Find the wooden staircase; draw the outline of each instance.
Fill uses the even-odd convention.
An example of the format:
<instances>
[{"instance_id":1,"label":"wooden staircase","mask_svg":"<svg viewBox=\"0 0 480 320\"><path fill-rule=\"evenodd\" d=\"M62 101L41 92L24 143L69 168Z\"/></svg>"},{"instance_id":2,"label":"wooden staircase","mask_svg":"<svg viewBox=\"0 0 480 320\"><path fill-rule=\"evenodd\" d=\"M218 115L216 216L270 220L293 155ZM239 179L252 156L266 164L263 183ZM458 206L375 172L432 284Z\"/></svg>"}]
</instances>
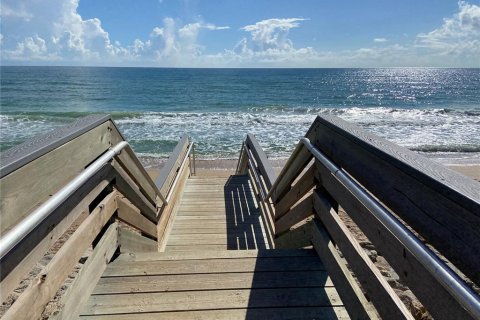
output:
<instances>
[{"instance_id":1,"label":"wooden staircase","mask_svg":"<svg viewBox=\"0 0 480 320\"><path fill-rule=\"evenodd\" d=\"M478 183L334 117L318 117L296 147L278 177L256 138L249 134L243 143L236 172L206 171L196 173L194 144L186 136L182 137L156 178L152 179L109 116L94 115L13 148L2 154L0 173L0 273L1 319L74 319L78 318L113 319L341 319L413 319L412 310L408 309L372 257L364 249L364 244L386 260L402 285L407 287L435 319L480 319L480 296L468 286L480 283L479 264L480 187ZM37 268L37 261L49 260L44 268ZM357 238L361 231L369 242ZM354 222L356 231L349 230Z\"/></svg>"},{"instance_id":2,"label":"wooden staircase","mask_svg":"<svg viewBox=\"0 0 480 320\"><path fill-rule=\"evenodd\" d=\"M339 297L318 256L313 250L255 250L191 251L156 253L121 254L114 262L110 263L98 283L93 293L81 312L81 318L110 319L254 319L262 317L269 319L349 319L348 315Z\"/></svg>"},{"instance_id":3,"label":"wooden staircase","mask_svg":"<svg viewBox=\"0 0 480 320\"><path fill-rule=\"evenodd\" d=\"M347 313L321 261L313 249L267 250L268 244L263 228L262 219L247 176L232 176L214 172L207 172L188 179L170 232L167 237L166 252L124 253L108 265L92 294L80 314L82 318L109 319L216 319L248 319L264 317L278 319L349 318Z\"/></svg>"}]
</instances>

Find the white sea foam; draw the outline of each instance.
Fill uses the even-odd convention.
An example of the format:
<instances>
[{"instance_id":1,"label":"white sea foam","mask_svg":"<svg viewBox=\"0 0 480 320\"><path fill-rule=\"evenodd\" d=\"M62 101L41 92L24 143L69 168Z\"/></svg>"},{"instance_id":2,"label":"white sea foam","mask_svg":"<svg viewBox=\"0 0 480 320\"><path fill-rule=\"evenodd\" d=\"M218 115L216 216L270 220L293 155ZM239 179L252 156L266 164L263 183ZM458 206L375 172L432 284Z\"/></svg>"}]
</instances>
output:
<instances>
[{"instance_id":1,"label":"white sea foam","mask_svg":"<svg viewBox=\"0 0 480 320\"><path fill-rule=\"evenodd\" d=\"M254 133L267 153L273 157L283 157L288 155L298 141L306 133L317 114L331 114L357 124L366 130L406 147L416 150L428 152L480 152L480 109L461 110L445 109L399 109L383 107L365 108L327 108L301 107L297 108L272 106L263 108L252 108L246 112L196 112L174 113L152 112L114 115L120 129L139 154L165 156L169 154L182 134L189 134L198 144L197 151L203 156L227 158L235 157L240 150L241 142L247 133ZM52 120L51 114L47 117L23 115L0 115L1 143L19 142L62 125L62 121Z\"/></svg>"},{"instance_id":2,"label":"white sea foam","mask_svg":"<svg viewBox=\"0 0 480 320\"><path fill-rule=\"evenodd\" d=\"M254 133L269 154L288 154L300 137L304 135L315 118L317 114L332 114L354 123L373 133L411 149L434 152L463 151L480 151L480 110L459 111L442 109L397 109L381 107L379 108L342 108L338 109L300 108L280 108L259 112L191 113L150 113L118 120L119 125L128 137L134 140L177 140L182 133L186 133L193 137L199 145L199 151L204 154L227 156L238 152L241 141L247 133Z\"/></svg>"}]
</instances>

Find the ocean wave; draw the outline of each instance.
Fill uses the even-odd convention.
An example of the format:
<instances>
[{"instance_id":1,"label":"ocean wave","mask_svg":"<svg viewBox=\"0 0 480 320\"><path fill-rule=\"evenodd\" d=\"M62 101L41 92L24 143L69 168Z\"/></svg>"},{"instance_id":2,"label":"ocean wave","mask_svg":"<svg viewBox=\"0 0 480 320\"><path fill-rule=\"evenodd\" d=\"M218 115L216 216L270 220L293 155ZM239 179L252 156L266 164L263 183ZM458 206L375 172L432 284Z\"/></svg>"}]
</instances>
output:
<instances>
[{"instance_id":1,"label":"ocean wave","mask_svg":"<svg viewBox=\"0 0 480 320\"><path fill-rule=\"evenodd\" d=\"M231 158L238 154L242 141L247 133L254 133L267 153L275 157L284 157L289 155L298 141L306 132L317 115L333 115L354 123L373 133L413 150L427 152L480 152L480 109L433 108L411 109L380 107L326 108L304 107L267 106L263 108L253 107L247 111L215 112L113 112L112 116L121 130L137 152L150 155L167 156L173 149L176 142L185 132L197 142L197 152L202 156L210 155L214 157ZM23 141L38 134L44 133L90 113L76 112L54 113L21 112L0 114L0 124L2 131L0 142L4 145L12 145L12 142Z\"/></svg>"}]
</instances>

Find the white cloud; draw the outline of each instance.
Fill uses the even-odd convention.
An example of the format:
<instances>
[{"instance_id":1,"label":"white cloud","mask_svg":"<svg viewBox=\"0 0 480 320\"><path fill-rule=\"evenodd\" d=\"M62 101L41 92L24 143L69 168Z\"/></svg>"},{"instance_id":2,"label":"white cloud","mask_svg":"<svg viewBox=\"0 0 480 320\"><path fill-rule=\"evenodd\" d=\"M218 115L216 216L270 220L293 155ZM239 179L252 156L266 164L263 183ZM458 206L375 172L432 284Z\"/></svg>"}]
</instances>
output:
<instances>
[{"instance_id":1,"label":"white cloud","mask_svg":"<svg viewBox=\"0 0 480 320\"><path fill-rule=\"evenodd\" d=\"M125 54L125 49L110 41L109 34L102 28L101 21L97 18L84 20L77 12L78 0L60 0L42 1L28 0L22 1L2 0L2 28L7 36L2 47L2 59L13 61L55 60L72 62L101 63L107 59L116 58Z\"/></svg>"},{"instance_id":2,"label":"white cloud","mask_svg":"<svg viewBox=\"0 0 480 320\"><path fill-rule=\"evenodd\" d=\"M0 13L2 17L7 18L5 17L21 19L27 21L28 21L34 16L30 13L26 11L25 5L20 2L15 2L9 3L3 0L0 4Z\"/></svg>"},{"instance_id":3,"label":"white cloud","mask_svg":"<svg viewBox=\"0 0 480 320\"><path fill-rule=\"evenodd\" d=\"M141 35L130 44L123 45L113 40L98 18L84 19L77 12L79 0L2 0L0 4L2 32L0 36L2 62L13 64L20 61L31 64L53 63L60 64L124 65L196 67L332 67L431 66L480 66L480 6L459 2L458 12L443 21L436 30L418 34L414 40L403 39L403 45L395 43L390 39L379 37L373 39L374 45L361 48L334 52L317 50L307 46L301 47L295 46L290 34L291 29L299 28L308 19L298 18L275 18L263 20L240 28L237 32L245 34L243 38L239 37L236 45L213 54L209 54L207 48L199 42L199 36L202 32L219 31L230 28L200 21L185 24L180 20L167 17L147 35Z\"/></svg>"},{"instance_id":4,"label":"white cloud","mask_svg":"<svg viewBox=\"0 0 480 320\"><path fill-rule=\"evenodd\" d=\"M459 12L450 17L444 19L442 26L428 33L421 33L417 35L415 43L416 47L429 50L433 53L441 55L454 55L460 57L470 56L477 59L477 66L480 66L480 6L469 4L463 1L458 2Z\"/></svg>"},{"instance_id":5,"label":"white cloud","mask_svg":"<svg viewBox=\"0 0 480 320\"><path fill-rule=\"evenodd\" d=\"M299 18L289 18L285 19L269 19L260 21L252 25L245 26L241 29L251 33L252 50L257 51L262 51L270 49L287 50L291 50L293 47L292 41L287 38L290 29L299 27L299 22L306 20Z\"/></svg>"},{"instance_id":6,"label":"white cloud","mask_svg":"<svg viewBox=\"0 0 480 320\"><path fill-rule=\"evenodd\" d=\"M168 17L164 19L162 25L155 27L146 39L136 39L131 45L123 46L117 41L112 41L109 35L98 18L84 19L77 12L79 0L52 0L48 1L28 0L1 0L1 14L2 32L6 37L2 36L1 61L15 62L42 63L46 61L55 61L61 64L84 64L101 65L130 64L176 66L187 65L192 62L192 58L202 55L205 48L198 43L198 36L201 30L213 31L228 29L228 26L217 26L211 23L197 22L184 25L173 19Z\"/></svg>"}]
</instances>

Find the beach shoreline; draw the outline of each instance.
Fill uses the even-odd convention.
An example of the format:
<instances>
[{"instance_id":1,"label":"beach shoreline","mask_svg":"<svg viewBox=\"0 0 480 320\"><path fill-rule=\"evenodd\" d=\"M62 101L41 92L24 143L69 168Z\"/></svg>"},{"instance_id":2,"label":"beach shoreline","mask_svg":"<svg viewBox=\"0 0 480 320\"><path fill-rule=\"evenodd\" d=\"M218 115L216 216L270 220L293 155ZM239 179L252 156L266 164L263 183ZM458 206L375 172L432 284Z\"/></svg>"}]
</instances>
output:
<instances>
[{"instance_id":1,"label":"beach shoreline","mask_svg":"<svg viewBox=\"0 0 480 320\"><path fill-rule=\"evenodd\" d=\"M441 164L450 169L480 182L480 154L476 153L469 154L465 153L461 154L451 153L436 154L420 153L422 156ZM214 159L196 158L196 167L197 171L214 170L222 170L234 174L238 163L238 158L222 158ZM164 158L147 156L140 156L139 159L149 173L154 177L156 177L165 164L168 158ZM279 173L288 159L289 158L274 158L269 159L275 171Z\"/></svg>"}]
</instances>

